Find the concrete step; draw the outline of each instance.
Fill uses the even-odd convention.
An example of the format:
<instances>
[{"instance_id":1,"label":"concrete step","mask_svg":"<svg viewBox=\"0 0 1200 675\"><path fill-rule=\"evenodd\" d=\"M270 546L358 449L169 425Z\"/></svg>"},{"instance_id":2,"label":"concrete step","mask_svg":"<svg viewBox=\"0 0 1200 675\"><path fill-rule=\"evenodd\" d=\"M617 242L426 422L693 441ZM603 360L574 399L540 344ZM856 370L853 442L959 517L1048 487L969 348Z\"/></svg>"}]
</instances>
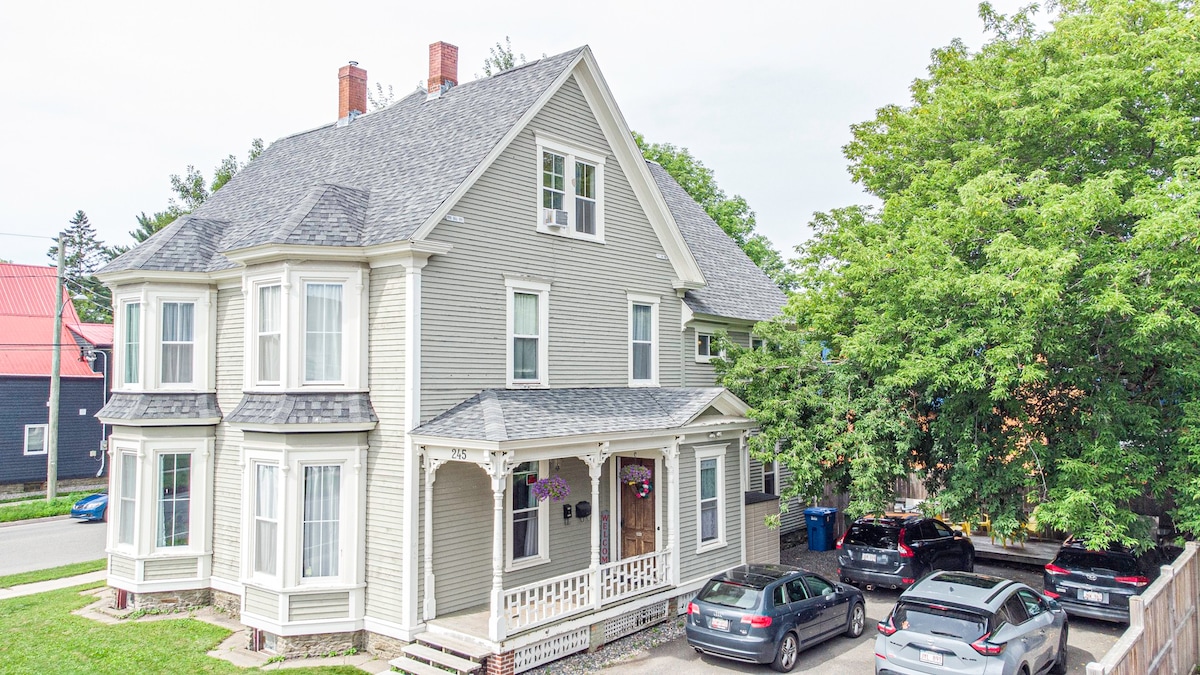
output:
<instances>
[{"instance_id":1,"label":"concrete step","mask_svg":"<svg viewBox=\"0 0 1200 675\"><path fill-rule=\"evenodd\" d=\"M411 644L403 648L404 653L410 657L436 665L452 669L461 675L472 673L482 668L482 664L476 661L465 659L450 653L419 644Z\"/></svg>"},{"instance_id":2,"label":"concrete step","mask_svg":"<svg viewBox=\"0 0 1200 675\"><path fill-rule=\"evenodd\" d=\"M482 661L492 654L489 650L481 645L446 635L426 631L416 636L417 643L439 650L451 653L463 658L478 662Z\"/></svg>"},{"instance_id":3,"label":"concrete step","mask_svg":"<svg viewBox=\"0 0 1200 675\"><path fill-rule=\"evenodd\" d=\"M401 657L389 661L389 665L403 673L409 675L448 675L448 671L443 670L422 662L406 657Z\"/></svg>"}]
</instances>

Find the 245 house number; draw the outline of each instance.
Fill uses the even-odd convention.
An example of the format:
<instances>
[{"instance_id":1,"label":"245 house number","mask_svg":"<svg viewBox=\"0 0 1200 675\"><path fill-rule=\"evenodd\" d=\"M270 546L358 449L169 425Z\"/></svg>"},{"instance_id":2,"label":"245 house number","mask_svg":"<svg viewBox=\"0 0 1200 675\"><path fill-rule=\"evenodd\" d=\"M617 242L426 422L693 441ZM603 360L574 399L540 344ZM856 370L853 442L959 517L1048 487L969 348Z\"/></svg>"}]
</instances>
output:
<instances>
[{"instance_id":1,"label":"245 house number","mask_svg":"<svg viewBox=\"0 0 1200 675\"><path fill-rule=\"evenodd\" d=\"M451 460L467 460L467 451L464 449L451 449Z\"/></svg>"}]
</instances>

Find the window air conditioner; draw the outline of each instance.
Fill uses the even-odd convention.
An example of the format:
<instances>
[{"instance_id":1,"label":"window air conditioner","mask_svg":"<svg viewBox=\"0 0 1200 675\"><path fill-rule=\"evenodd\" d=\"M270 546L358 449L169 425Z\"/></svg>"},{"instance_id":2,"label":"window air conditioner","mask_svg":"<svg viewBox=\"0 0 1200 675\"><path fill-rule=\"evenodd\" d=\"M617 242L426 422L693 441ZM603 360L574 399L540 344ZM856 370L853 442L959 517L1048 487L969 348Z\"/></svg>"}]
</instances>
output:
<instances>
[{"instance_id":1,"label":"window air conditioner","mask_svg":"<svg viewBox=\"0 0 1200 675\"><path fill-rule=\"evenodd\" d=\"M543 223L551 227L558 228L562 228L568 226L568 212L564 210L559 210L548 208L543 208Z\"/></svg>"}]
</instances>

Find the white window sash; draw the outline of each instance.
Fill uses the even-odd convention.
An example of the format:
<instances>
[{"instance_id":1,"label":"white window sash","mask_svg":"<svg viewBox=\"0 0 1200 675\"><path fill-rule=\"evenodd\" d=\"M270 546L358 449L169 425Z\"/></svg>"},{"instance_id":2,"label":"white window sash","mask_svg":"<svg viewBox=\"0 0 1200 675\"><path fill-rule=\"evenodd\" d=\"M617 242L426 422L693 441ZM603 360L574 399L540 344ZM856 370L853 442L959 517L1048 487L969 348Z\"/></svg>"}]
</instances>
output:
<instances>
[{"instance_id":1,"label":"white window sash","mask_svg":"<svg viewBox=\"0 0 1200 675\"><path fill-rule=\"evenodd\" d=\"M340 573L340 559L341 481L342 467L338 465L313 465L303 467L302 522L302 542L301 577L306 578L338 577Z\"/></svg>"},{"instance_id":2,"label":"white window sash","mask_svg":"<svg viewBox=\"0 0 1200 675\"><path fill-rule=\"evenodd\" d=\"M48 425L38 424L40 425L25 425L24 432L24 455L41 455L48 454ZM37 442L30 442L35 438Z\"/></svg>"},{"instance_id":3,"label":"white window sash","mask_svg":"<svg viewBox=\"0 0 1200 675\"><path fill-rule=\"evenodd\" d=\"M128 384L136 384L140 383L141 311L141 302L129 302L124 304L123 327L124 336L122 353L123 369L123 383Z\"/></svg>"},{"instance_id":4,"label":"white window sash","mask_svg":"<svg viewBox=\"0 0 1200 675\"><path fill-rule=\"evenodd\" d=\"M282 293L281 284L259 285L256 299L257 303L256 362L256 374L257 382L263 384L276 384L280 382L281 372L281 329L282 309L281 305Z\"/></svg>"},{"instance_id":5,"label":"white window sash","mask_svg":"<svg viewBox=\"0 0 1200 675\"><path fill-rule=\"evenodd\" d=\"M253 560L252 564L254 572L273 576L277 574L278 527L279 489L279 465L255 462L253 476L254 481L252 549Z\"/></svg>"},{"instance_id":6,"label":"white window sash","mask_svg":"<svg viewBox=\"0 0 1200 675\"><path fill-rule=\"evenodd\" d=\"M136 510L137 478L137 454L130 452L123 452L119 454L120 462L120 477L118 499L118 525L117 540L119 544L132 546L134 542L134 532L137 514Z\"/></svg>"},{"instance_id":7,"label":"white window sash","mask_svg":"<svg viewBox=\"0 0 1200 675\"><path fill-rule=\"evenodd\" d=\"M525 277L506 277L507 298L506 317L506 379L508 386L547 386L549 382L548 330L549 326L549 282ZM530 315L536 307L536 315Z\"/></svg>"},{"instance_id":8,"label":"white window sash","mask_svg":"<svg viewBox=\"0 0 1200 675\"><path fill-rule=\"evenodd\" d=\"M549 475L548 461L534 461L521 464L509 475L505 502L506 508L506 570L513 571L550 562L549 549L549 506L547 501L539 501L530 493L525 508L516 509L516 490L529 488L519 484L527 474L543 478ZM516 533L519 522L527 528L520 542ZM532 471L517 471L528 464L532 464ZM518 542L522 544L521 555L517 555Z\"/></svg>"},{"instance_id":9,"label":"white window sash","mask_svg":"<svg viewBox=\"0 0 1200 675\"><path fill-rule=\"evenodd\" d=\"M727 533L725 521L726 507L725 487L727 480L725 460L727 445L696 447L696 528L697 554L725 546ZM711 477L711 492L706 492L705 477L707 471Z\"/></svg>"},{"instance_id":10,"label":"white window sash","mask_svg":"<svg viewBox=\"0 0 1200 675\"><path fill-rule=\"evenodd\" d=\"M604 163L609 151L599 148L590 148L535 130L535 146L537 150L538 174L539 216L546 207L564 211L567 215L567 227L551 227L543 217L539 218L539 232L603 243L604 203ZM562 163L561 190L557 163L547 167L547 158L554 158Z\"/></svg>"},{"instance_id":11,"label":"white window sash","mask_svg":"<svg viewBox=\"0 0 1200 675\"><path fill-rule=\"evenodd\" d=\"M158 456L158 466L159 486L157 510L156 546L161 548L187 546L190 540L191 465L191 453L163 453Z\"/></svg>"},{"instance_id":12,"label":"white window sash","mask_svg":"<svg viewBox=\"0 0 1200 675\"><path fill-rule=\"evenodd\" d=\"M195 302L166 301L161 304L161 381L165 384L191 384L194 380L194 366Z\"/></svg>"},{"instance_id":13,"label":"white window sash","mask_svg":"<svg viewBox=\"0 0 1200 675\"><path fill-rule=\"evenodd\" d=\"M341 382L342 377L344 309L344 283L321 283L311 282L305 284L305 295L304 330L305 334L304 361L304 379L305 383L326 382Z\"/></svg>"}]
</instances>

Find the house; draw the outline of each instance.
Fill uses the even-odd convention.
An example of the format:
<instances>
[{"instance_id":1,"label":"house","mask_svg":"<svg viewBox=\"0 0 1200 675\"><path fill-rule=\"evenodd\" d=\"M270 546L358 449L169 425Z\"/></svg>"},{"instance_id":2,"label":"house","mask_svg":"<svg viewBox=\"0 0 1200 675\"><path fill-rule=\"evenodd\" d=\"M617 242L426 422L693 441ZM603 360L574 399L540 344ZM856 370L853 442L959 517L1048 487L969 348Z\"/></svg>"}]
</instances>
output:
<instances>
[{"instance_id":1,"label":"house","mask_svg":"<svg viewBox=\"0 0 1200 675\"><path fill-rule=\"evenodd\" d=\"M750 325L778 313L784 297L661 168L643 160L588 47L583 47L457 87L457 47L432 44L428 87L366 116L366 72L353 63L340 68L338 121L275 142L207 202L100 271L113 292L117 342L115 391L99 417L113 428L109 583L131 607L214 602L254 629L251 646L289 655L355 648L393 655L416 639L480 650L491 672L515 672L618 637L676 612L710 575L745 561L743 494L747 489L746 405L715 384L695 345L697 337L725 327L748 345ZM536 497L548 485L571 493L561 503Z\"/></svg>"},{"instance_id":2,"label":"house","mask_svg":"<svg viewBox=\"0 0 1200 675\"><path fill-rule=\"evenodd\" d=\"M54 267L0 263L0 366L0 396L6 404L0 408L0 495L44 490L47 476L47 430L57 283ZM61 347L60 427L58 437L58 477L60 489L94 486L104 476L106 459L103 450L105 431L94 414L104 405L106 394L103 367L106 357L95 365L96 355L111 346L111 326L81 323L68 294L64 289L62 333L58 341Z\"/></svg>"}]
</instances>

